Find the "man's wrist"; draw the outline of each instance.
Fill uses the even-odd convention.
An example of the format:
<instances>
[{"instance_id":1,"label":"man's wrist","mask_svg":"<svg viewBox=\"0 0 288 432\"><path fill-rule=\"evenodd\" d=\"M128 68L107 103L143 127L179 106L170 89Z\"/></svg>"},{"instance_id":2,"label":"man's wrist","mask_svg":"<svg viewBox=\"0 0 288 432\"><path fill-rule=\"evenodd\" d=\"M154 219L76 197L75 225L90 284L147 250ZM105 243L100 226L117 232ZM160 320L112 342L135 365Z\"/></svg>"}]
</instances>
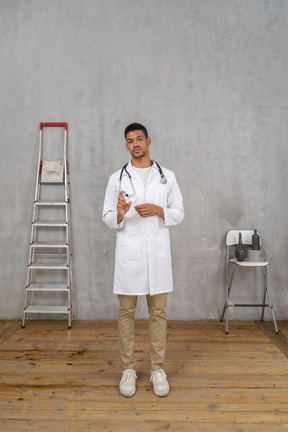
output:
<instances>
[{"instance_id":1,"label":"man's wrist","mask_svg":"<svg viewBox=\"0 0 288 432\"><path fill-rule=\"evenodd\" d=\"M159 217L163 220L164 220L164 209L162 207L158 206L157 205L158 209L157 208L158 212L159 213L157 213Z\"/></svg>"},{"instance_id":2,"label":"man's wrist","mask_svg":"<svg viewBox=\"0 0 288 432\"><path fill-rule=\"evenodd\" d=\"M121 223L123 221L124 217L124 215L123 217L120 213L119 215L119 212L117 212L117 224Z\"/></svg>"}]
</instances>

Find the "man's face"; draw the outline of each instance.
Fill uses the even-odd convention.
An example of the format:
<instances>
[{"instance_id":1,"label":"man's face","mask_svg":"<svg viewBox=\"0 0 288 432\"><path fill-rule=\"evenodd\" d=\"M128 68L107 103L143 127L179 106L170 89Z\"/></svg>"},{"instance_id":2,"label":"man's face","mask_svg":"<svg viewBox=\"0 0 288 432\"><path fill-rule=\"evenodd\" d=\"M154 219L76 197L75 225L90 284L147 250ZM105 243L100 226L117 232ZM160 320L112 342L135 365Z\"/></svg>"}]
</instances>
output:
<instances>
[{"instance_id":1,"label":"man's face","mask_svg":"<svg viewBox=\"0 0 288 432\"><path fill-rule=\"evenodd\" d=\"M127 149L130 153L132 158L135 159L140 159L144 157L149 154L149 147L151 143L151 142L150 138L147 138L142 130L137 130L129 132L126 136L126 147Z\"/></svg>"}]
</instances>

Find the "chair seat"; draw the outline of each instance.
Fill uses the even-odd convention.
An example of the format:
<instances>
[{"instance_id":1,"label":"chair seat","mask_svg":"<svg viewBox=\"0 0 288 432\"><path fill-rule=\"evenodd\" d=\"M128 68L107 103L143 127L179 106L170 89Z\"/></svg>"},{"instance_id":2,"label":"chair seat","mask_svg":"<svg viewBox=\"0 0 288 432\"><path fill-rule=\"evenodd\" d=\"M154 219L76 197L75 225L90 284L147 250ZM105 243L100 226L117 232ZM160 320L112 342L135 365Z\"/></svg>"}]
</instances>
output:
<instances>
[{"instance_id":1,"label":"chair seat","mask_svg":"<svg viewBox=\"0 0 288 432\"><path fill-rule=\"evenodd\" d=\"M268 261L249 261L247 260L243 261L239 261L235 258L234 258L230 260L231 263L236 264L243 267L263 267L268 265Z\"/></svg>"}]
</instances>

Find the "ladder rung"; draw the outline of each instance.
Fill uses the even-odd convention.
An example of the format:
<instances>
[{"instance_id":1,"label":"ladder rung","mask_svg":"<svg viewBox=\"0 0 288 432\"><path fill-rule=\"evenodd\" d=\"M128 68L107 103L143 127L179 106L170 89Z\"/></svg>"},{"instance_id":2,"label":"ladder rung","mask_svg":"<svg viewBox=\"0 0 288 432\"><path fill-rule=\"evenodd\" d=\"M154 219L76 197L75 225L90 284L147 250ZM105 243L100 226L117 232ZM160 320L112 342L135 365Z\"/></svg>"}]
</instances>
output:
<instances>
[{"instance_id":1,"label":"ladder rung","mask_svg":"<svg viewBox=\"0 0 288 432\"><path fill-rule=\"evenodd\" d=\"M69 268L70 267L66 264L61 264L57 265L53 264L37 264L33 263L27 266L29 267L27 268L32 269L41 269L52 270L57 269L68 270Z\"/></svg>"},{"instance_id":2,"label":"ladder rung","mask_svg":"<svg viewBox=\"0 0 288 432\"><path fill-rule=\"evenodd\" d=\"M50 243L40 242L34 242L33 244L32 242L30 246L34 248L68 248L68 244L66 243L56 243L48 242Z\"/></svg>"},{"instance_id":3,"label":"ladder rung","mask_svg":"<svg viewBox=\"0 0 288 432\"><path fill-rule=\"evenodd\" d=\"M65 227L67 226L67 222L59 221L35 221L37 222L32 222L32 225L37 226L48 227L52 227L61 226Z\"/></svg>"},{"instance_id":4,"label":"ladder rung","mask_svg":"<svg viewBox=\"0 0 288 432\"><path fill-rule=\"evenodd\" d=\"M41 260L45 259L46 264L52 264L55 262L50 260L56 260L57 265L59 262L66 263L66 262L68 258L67 253L59 254L50 253L46 252L48 253L35 253L34 256L34 261L32 261L36 264L37 262L38 264L43 263L44 265L44 262L42 261L37 261L41 259ZM59 260L63 260L64 261L59 261ZM51 261L47 261L47 259L49 260Z\"/></svg>"},{"instance_id":5,"label":"ladder rung","mask_svg":"<svg viewBox=\"0 0 288 432\"><path fill-rule=\"evenodd\" d=\"M39 200L34 202L34 205L43 206L66 206L67 204L67 202L63 201L53 201Z\"/></svg>"},{"instance_id":6,"label":"ladder rung","mask_svg":"<svg viewBox=\"0 0 288 432\"><path fill-rule=\"evenodd\" d=\"M64 292L69 291L69 287L67 285L63 284L45 284L39 285L35 284L31 284L25 289L28 291L39 291L37 292L46 291L53 291Z\"/></svg>"},{"instance_id":7,"label":"ladder rung","mask_svg":"<svg viewBox=\"0 0 288 432\"><path fill-rule=\"evenodd\" d=\"M232 306L237 307L270 307L273 305L267 304L235 304Z\"/></svg>"},{"instance_id":8,"label":"ladder rung","mask_svg":"<svg viewBox=\"0 0 288 432\"><path fill-rule=\"evenodd\" d=\"M70 312L68 306L44 306L38 305L40 306L28 306L24 309L24 313L52 313L56 314L60 313L62 314L64 313L69 314Z\"/></svg>"},{"instance_id":9,"label":"ladder rung","mask_svg":"<svg viewBox=\"0 0 288 432\"><path fill-rule=\"evenodd\" d=\"M39 183L42 185L65 185L65 181L41 181L40 179Z\"/></svg>"}]
</instances>

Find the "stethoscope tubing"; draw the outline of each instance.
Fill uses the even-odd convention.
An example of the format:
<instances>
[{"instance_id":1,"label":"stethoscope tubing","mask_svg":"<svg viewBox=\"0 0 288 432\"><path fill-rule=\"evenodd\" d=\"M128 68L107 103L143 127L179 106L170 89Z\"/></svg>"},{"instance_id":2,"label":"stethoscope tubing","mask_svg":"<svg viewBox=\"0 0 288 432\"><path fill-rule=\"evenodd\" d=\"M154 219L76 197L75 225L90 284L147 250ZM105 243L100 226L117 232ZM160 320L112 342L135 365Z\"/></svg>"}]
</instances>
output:
<instances>
[{"instance_id":1,"label":"stethoscope tubing","mask_svg":"<svg viewBox=\"0 0 288 432\"><path fill-rule=\"evenodd\" d=\"M127 169L128 163L127 163L122 167L119 179L119 193L121 190L121 184L124 171L125 171L129 178L131 185L133 189L134 194L135 194L135 190L132 182L132 178L131 175ZM160 178L160 182L163 184L167 184L167 180L164 174L163 173L161 166L155 161L155 163L157 166L161 180ZM128 194L126 194L124 195L128 197Z\"/></svg>"},{"instance_id":2,"label":"stethoscope tubing","mask_svg":"<svg viewBox=\"0 0 288 432\"><path fill-rule=\"evenodd\" d=\"M161 183L166 184L167 182L167 180L164 175L161 167L157 162L156 160L155 163L157 166L161 179ZM127 169L128 163L127 163L122 167L119 179L119 182L123 181L122 180L124 170L125 171L131 181L131 175Z\"/></svg>"},{"instance_id":3,"label":"stethoscope tubing","mask_svg":"<svg viewBox=\"0 0 288 432\"><path fill-rule=\"evenodd\" d=\"M161 183L164 184L168 183L167 182L167 179L166 179L160 166L157 162L156 160L155 163L157 165L161 179Z\"/></svg>"}]
</instances>

